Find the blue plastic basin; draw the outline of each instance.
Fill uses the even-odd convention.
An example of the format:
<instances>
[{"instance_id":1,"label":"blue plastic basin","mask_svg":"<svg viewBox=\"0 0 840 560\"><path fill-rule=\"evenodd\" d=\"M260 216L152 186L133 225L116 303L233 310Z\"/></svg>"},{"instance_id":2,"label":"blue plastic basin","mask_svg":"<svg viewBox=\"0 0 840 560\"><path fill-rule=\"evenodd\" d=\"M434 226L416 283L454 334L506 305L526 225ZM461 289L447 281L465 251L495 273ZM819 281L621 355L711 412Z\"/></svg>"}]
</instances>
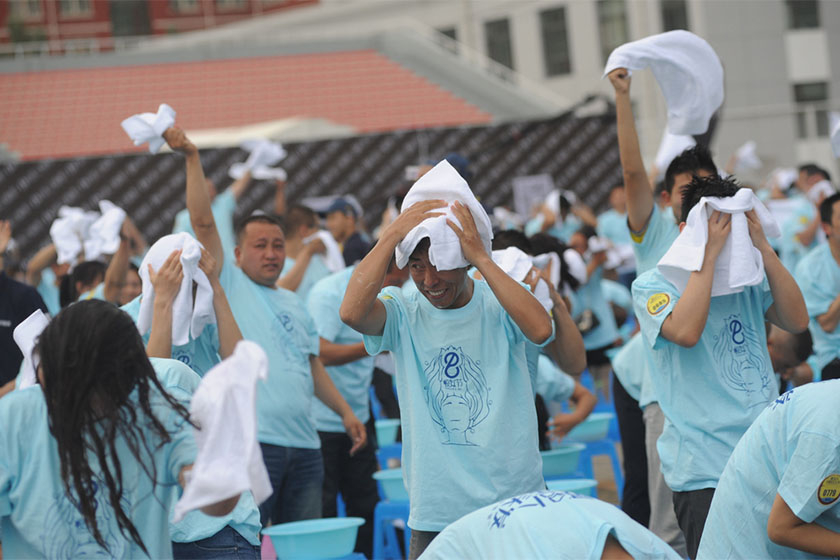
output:
<instances>
[{"instance_id":1,"label":"blue plastic basin","mask_svg":"<svg viewBox=\"0 0 840 560\"><path fill-rule=\"evenodd\" d=\"M365 523L364 519L356 517L345 517L343 518L329 518L308 520L274 525L263 530L263 534L269 536L278 558L282 560L293 559L307 560L318 559L339 558L352 554L356 540L358 527Z\"/></svg>"},{"instance_id":2,"label":"blue plastic basin","mask_svg":"<svg viewBox=\"0 0 840 560\"><path fill-rule=\"evenodd\" d=\"M556 479L547 481L546 484L549 490L573 492L583 495L594 497L597 485L597 481L593 479Z\"/></svg>"},{"instance_id":3,"label":"blue plastic basin","mask_svg":"<svg viewBox=\"0 0 840 560\"><path fill-rule=\"evenodd\" d=\"M384 499L392 501L408 501L409 497L408 493L404 485L403 481L401 468L394 468L377 471L373 474L373 478L379 481L383 494Z\"/></svg>"},{"instance_id":4,"label":"blue plastic basin","mask_svg":"<svg viewBox=\"0 0 840 560\"><path fill-rule=\"evenodd\" d=\"M591 413L581 424L579 424L567 434L566 439L571 441L588 442L601 440L607 437L610 421L615 417L612 412Z\"/></svg>"},{"instance_id":5,"label":"blue plastic basin","mask_svg":"<svg viewBox=\"0 0 840 560\"><path fill-rule=\"evenodd\" d=\"M400 426L400 419L381 419L375 421L375 425L378 444L381 447L395 443L398 430Z\"/></svg>"},{"instance_id":6,"label":"blue plastic basin","mask_svg":"<svg viewBox=\"0 0 840 560\"><path fill-rule=\"evenodd\" d=\"M574 474L577 470L580 454L585 448L584 444L576 443L563 443L558 448L547 451L542 451L541 454L543 462L543 474L546 479L567 476Z\"/></svg>"}]
</instances>

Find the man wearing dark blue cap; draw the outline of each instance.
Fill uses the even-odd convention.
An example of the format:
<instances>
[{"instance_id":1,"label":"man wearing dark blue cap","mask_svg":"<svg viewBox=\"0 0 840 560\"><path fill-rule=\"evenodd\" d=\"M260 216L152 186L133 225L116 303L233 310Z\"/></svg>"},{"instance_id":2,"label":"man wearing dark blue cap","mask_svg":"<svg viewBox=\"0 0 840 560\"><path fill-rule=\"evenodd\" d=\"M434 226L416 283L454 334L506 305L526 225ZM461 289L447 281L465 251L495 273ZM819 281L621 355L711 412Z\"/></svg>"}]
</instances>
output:
<instances>
[{"instance_id":1,"label":"man wearing dark blue cap","mask_svg":"<svg viewBox=\"0 0 840 560\"><path fill-rule=\"evenodd\" d=\"M357 209L348 199L339 197L335 200L326 212L326 227L341 247L346 266L350 266L358 262L366 255L370 248L370 244L358 230L357 221L359 217Z\"/></svg>"}]
</instances>

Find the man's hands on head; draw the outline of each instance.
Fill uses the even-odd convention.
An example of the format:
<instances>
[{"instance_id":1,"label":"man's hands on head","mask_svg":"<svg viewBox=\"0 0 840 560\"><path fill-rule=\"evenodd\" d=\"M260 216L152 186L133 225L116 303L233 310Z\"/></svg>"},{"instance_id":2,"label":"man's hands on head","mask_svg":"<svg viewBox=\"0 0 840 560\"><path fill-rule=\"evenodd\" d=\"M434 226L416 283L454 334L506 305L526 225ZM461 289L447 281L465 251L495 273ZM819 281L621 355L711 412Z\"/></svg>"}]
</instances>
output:
<instances>
[{"instance_id":1,"label":"man's hands on head","mask_svg":"<svg viewBox=\"0 0 840 560\"><path fill-rule=\"evenodd\" d=\"M172 150L183 153L188 156L197 154L199 149L192 143L181 128L177 127L171 127L164 132L163 137L164 139Z\"/></svg>"},{"instance_id":2,"label":"man's hands on head","mask_svg":"<svg viewBox=\"0 0 840 560\"><path fill-rule=\"evenodd\" d=\"M462 251L467 261L476 266L483 259L491 258L487 251L479 234L472 215L468 207L459 201L455 201L452 205L453 214L457 217L461 225L461 229L451 220L447 219L448 226L455 232L459 239Z\"/></svg>"},{"instance_id":3,"label":"man's hands on head","mask_svg":"<svg viewBox=\"0 0 840 560\"><path fill-rule=\"evenodd\" d=\"M714 262L721 251L731 230L731 214L721 212L716 210L710 215L708 223L708 238L706 248L706 258Z\"/></svg>"},{"instance_id":4,"label":"man's hands on head","mask_svg":"<svg viewBox=\"0 0 840 560\"><path fill-rule=\"evenodd\" d=\"M181 261L180 263L181 250L175 250L169 256L162 266L156 272L150 264L148 264L149 276L155 291L155 302L163 304L173 302L179 291L184 276Z\"/></svg>"},{"instance_id":5,"label":"man's hands on head","mask_svg":"<svg viewBox=\"0 0 840 560\"><path fill-rule=\"evenodd\" d=\"M446 201L437 199L418 202L413 205L398 215L396 219L382 232L381 239L390 239L396 245L415 227L427 219L444 215L441 211L435 212L434 210L446 207Z\"/></svg>"}]
</instances>

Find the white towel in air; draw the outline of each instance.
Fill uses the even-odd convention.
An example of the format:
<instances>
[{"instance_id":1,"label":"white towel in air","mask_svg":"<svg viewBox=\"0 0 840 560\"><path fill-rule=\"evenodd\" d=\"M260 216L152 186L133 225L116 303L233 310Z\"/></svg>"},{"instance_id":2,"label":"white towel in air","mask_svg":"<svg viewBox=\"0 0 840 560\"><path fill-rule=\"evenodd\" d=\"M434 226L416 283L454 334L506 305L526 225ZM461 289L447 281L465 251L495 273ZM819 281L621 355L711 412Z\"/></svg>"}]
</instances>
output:
<instances>
[{"instance_id":1,"label":"white towel in air","mask_svg":"<svg viewBox=\"0 0 840 560\"><path fill-rule=\"evenodd\" d=\"M189 480L180 499L175 505L173 521L177 523L189 512L230 498L249 490L253 493L256 503L260 504L273 493L257 438L256 394L258 381L267 379L268 359L262 348L254 342L241 340L230 357L214 367L203 377L191 400L190 419L201 428L194 432L198 451Z\"/></svg>"},{"instance_id":2,"label":"white towel in air","mask_svg":"<svg viewBox=\"0 0 840 560\"><path fill-rule=\"evenodd\" d=\"M62 206L59 210L57 219L53 221L50 230L51 239L56 248L58 264L74 263L79 256L83 252L85 240L89 238L89 230L93 223L101 216L96 212L88 211L74 207Z\"/></svg>"},{"instance_id":3,"label":"white towel in air","mask_svg":"<svg viewBox=\"0 0 840 560\"><path fill-rule=\"evenodd\" d=\"M165 142L162 135L166 130L174 125L176 113L169 105L164 103L159 106L157 113L142 113L131 116L122 121L121 126L137 147L148 142L150 153L157 153Z\"/></svg>"},{"instance_id":4,"label":"white towel in air","mask_svg":"<svg viewBox=\"0 0 840 560\"><path fill-rule=\"evenodd\" d=\"M275 173L279 173L275 170L270 170L271 166L275 165L287 155L281 144L263 139L245 140L240 146L244 150L250 152L249 156L245 162L237 163L232 165L229 171L229 176L235 179L239 179L244 175L246 171L251 171L253 177L258 179L271 178L278 178L275 176L269 176ZM257 169L260 176L256 177ZM281 170L282 174L285 175L285 171Z\"/></svg>"},{"instance_id":5,"label":"white towel in air","mask_svg":"<svg viewBox=\"0 0 840 560\"><path fill-rule=\"evenodd\" d=\"M502 250L496 250L492 251L492 257L494 262L510 277L519 282L527 283L531 280L530 275L535 267L531 256L516 247L509 247ZM537 283L533 293L543 307L545 308L547 312L551 312L553 305L550 295L549 289L545 281L540 278Z\"/></svg>"},{"instance_id":6,"label":"white towel in air","mask_svg":"<svg viewBox=\"0 0 840 560\"><path fill-rule=\"evenodd\" d=\"M105 255L113 255L118 250L120 243L120 232L127 212L107 200L101 200L99 204L101 215L90 227L88 231L88 236L84 243L85 256L87 260L96 260Z\"/></svg>"},{"instance_id":7,"label":"white towel in air","mask_svg":"<svg viewBox=\"0 0 840 560\"><path fill-rule=\"evenodd\" d=\"M808 199L815 204L818 204L821 198L831 196L837 192L833 185L827 180L824 179L811 186L806 195Z\"/></svg>"},{"instance_id":8,"label":"white towel in air","mask_svg":"<svg viewBox=\"0 0 840 560\"><path fill-rule=\"evenodd\" d=\"M767 237L780 237L780 229L773 216L749 188L741 188L733 197L703 197L690 211L683 230L657 265L659 270L681 293L685 288L691 272L701 270L708 238L708 218L716 210L731 214L731 231L717 259L711 293L712 297L742 292L745 286L759 285L765 277L763 258L752 242L745 212L754 209Z\"/></svg>"},{"instance_id":9,"label":"white towel in air","mask_svg":"<svg viewBox=\"0 0 840 560\"><path fill-rule=\"evenodd\" d=\"M316 238L321 239L325 246L326 250L324 257L324 263L331 272L336 272L344 269L346 266L342 252L338 244L329 232L325 230L320 230L304 239L305 244Z\"/></svg>"},{"instance_id":10,"label":"white towel in air","mask_svg":"<svg viewBox=\"0 0 840 560\"><path fill-rule=\"evenodd\" d=\"M37 309L28 317L14 328L13 335L14 340L23 355L23 360L20 383L17 388L22 389L35 385L37 381L37 374L33 358L33 351L35 347L37 339L49 323L49 317L42 310Z\"/></svg>"},{"instance_id":11,"label":"white towel in air","mask_svg":"<svg viewBox=\"0 0 840 560\"><path fill-rule=\"evenodd\" d=\"M748 141L735 152L735 164L734 169L736 173L741 171L756 170L761 169L762 163L756 152L756 143L753 141Z\"/></svg>"},{"instance_id":12,"label":"white towel in air","mask_svg":"<svg viewBox=\"0 0 840 560\"><path fill-rule=\"evenodd\" d=\"M692 136L680 135L675 135L671 133L666 129L663 134L655 159L655 164L657 168L658 172L657 180L663 178L667 169L671 162L685 150L695 146L696 142Z\"/></svg>"},{"instance_id":13,"label":"white towel in air","mask_svg":"<svg viewBox=\"0 0 840 560\"><path fill-rule=\"evenodd\" d=\"M411 254L422 239L430 238L429 261L439 271L451 270L471 266L462 253L459 239L456 234L446 223L447 218L461 228L460 222L452 211L451 206L456 200L462 203L470 210L487 254L491 254L492 228L489 217L475 197L466 182L460 175L446 160L442 160L413 185L403 200L401 211L405 211L417 202L439 199L446 201L449 206L433 210L446 214L427 219L411 230L396 247L396 264L401 269L405 267Z\"/></svg>"},{"instance_id":14,"label":"white towel in air","mask_svg":"<svg viewBox=\"0 0 840 560\"><path fill-rule=\"evenodd\" d=\"M655 35L625 44L615 49L608 58L603 76L618 68L625 68L631 71L650 67L664 95L668 111L668 130L674 135L694 135L706 133L711 116L721 105L724 99L723 68L717 54L705 40L690 32L681 29Z\"/></svg>"},{"instance_id":15,"label":"white towel in air","mask_svg":"<svg viewBox=\"0 0 840 560\"><path fill-rule=\"evenodd\" d=\"M202 245L188 233L183 232L162 237L149 249L138 269L142 284L142 298L137 323L138 329L143 336L151 330L155 294L147 266L151 264L156 274L173 251L182 250L180 259L184 275L180 289L174 301L172 315L172 346L179 346L187 344L190 338L197 339L206 325L217 323L213 306L213 290L208 278L199 267ZM193 305L193 281L198 284Z\"/></svg>"}]
</instances>

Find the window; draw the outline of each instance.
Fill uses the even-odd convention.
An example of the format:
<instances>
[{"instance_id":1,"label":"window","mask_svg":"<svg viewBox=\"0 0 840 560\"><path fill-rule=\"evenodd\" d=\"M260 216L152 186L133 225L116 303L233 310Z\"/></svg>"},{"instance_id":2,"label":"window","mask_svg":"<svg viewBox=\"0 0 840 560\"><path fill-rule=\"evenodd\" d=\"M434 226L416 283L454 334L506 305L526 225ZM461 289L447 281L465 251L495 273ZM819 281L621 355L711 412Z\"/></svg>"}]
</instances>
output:
<instances>
[{"instance_id":1,"label":"window","mask_svg":"<svg viewBox=\"0 0 840 560\"><path fill-rule=\"evenodd\" d=\"M487 54L489 58L509 68L513 69L513 62L509 19L501 19L485 22L485 31Z\"/></svg>"},{"instance_id":2,"label":"window","mask_svg":"<svg viewBox=\"0 0 840 560\"><path fill-rule=\"evenodd\" d=\"M668 31L680 29L687 30L689 29L686 0L661 0L660 5L661 15L662 19L663 31Z\"/></svg>"},{"instance_id":3,"label":"window","mask_svg":"<svg viewBox=\"0 0 840 560\"><path fill-rule=\"evenodd\" d=\"M786 0L788 20L788 29L798 29L815 28L820 26L819 7L817 0Z\"/></svg>"},{"instance_id":4,"label":"window","mask_svg":"<svg viewBox=\"0 0 840 560\"><path fill-rule=\"evenodd\" d=\"M92 14L92 8L90 0L60 0L59 6L60 8L60 13L62 17L72 17L87 16Z\"/></svg>"},{"instance_id":5,"label":"window","mask_svg":"<svg viewBox=\"0 0 840 560\"><path fill-rule=\"evenodd\" d=\"M546 76L553 76L571 73L571 65L565 10L564 6L540 12L540 19L545 67Z\"/></svg>"},{"instance_id":6,"label":"window","mask_svg":"<svg viewBox=\"0 0 840 560\"><path fill-rule=\"evenodd\" d=\"M21 0L21 1L10 3L12 17L17 20L24 21L40 20L43 15L41 0Z\"/></svg>"},{"instance_id":7,"label":"window","mask_svg":"<svg viewBox=\"0 0 840 560\"><path fill-rule=\"evenodd\" d=\"M598 0L596 5L598 17L600 38L603 61L605 62L613 50L625 43L629 41L629 34L627 26L627 19L626 8L624 0Z\"/></svg>"},{"instance_id":8,"label":"window","mask_svg":"<svg viewBox=\"0 0 840 560\"><path fill-rule=\"evenodd\" d=\"M829 126L828 111L826 105L828 98L828 84L824 82L794 84L794 99L798 106L797 115L797 133L799 138L806 138L811 137L811 122L815 122L816 136L825 137L829 136Z\"/></svg>"},{"instance_id":9,"label":"window","mask_svg":"<svg viewBox=\"0 0 840 560\"><path fill-rule=\"evenodd\" d=\"M199 5L197 0L169 0L169 5L172 11L179 14L186 13L197 13L199 10Z\"/></svg>"},{"instance_id":10,"label":"window","mask_svg":"<svg viewBox=\"0 0 840 560\"><path fill-rule=\"evenodd\" d=\"M246 0L216 0L216 6L219 11L239 11L247 7L247 3Z\"/></svg>"},{"instance_id":11,"label":"window","mask_svg":"<svg viewBox=\"0 0 840 560\"><path fill-rule=\"evenodd\" d=\"M150 20L148 12L148 6L145 0L111 0L110 5L110 13L112 25L112 32L115 37L147 35L151 34L151 29Z\"/></svg>"}]
</instances>

